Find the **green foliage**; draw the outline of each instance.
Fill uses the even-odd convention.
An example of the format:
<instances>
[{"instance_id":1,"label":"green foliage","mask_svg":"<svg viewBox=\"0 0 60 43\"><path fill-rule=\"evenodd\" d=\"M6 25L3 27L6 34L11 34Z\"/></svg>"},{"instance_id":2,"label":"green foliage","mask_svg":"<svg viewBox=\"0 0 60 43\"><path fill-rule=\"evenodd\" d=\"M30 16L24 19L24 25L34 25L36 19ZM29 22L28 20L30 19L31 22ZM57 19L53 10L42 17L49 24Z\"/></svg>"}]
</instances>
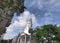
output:
<instances>
[{"instance_id":1,"label":"green foliage","mask_svg":"<svg viewBox=\"0 0 60 43\"><path fill-rule=\"evenodd\" d=\"M0 27L0 34L4 33L6 30L5 29L6 28L7 24L9 24L13 16L14 12L17 12L18 13L17 11L19 9L19 10L21 13L24 11L24 0L0 0L0 23L2 23L0 24L1 25L1 24L6 24ZM7 20L6 22L8 23L3 23L4 20ZM3 26L4 28L2 28ZM2 15L2 16L1 15ZM3 19L2 18L3 18ZM3 20L3 21L2 20Z\"/></svg>"},{"instance_id":2,"label":"green foliage","mask_svg":"<svg viewBox=\"0 0 60 43\"><path fill-rule=\"evenodd\" d=\"M6 29L0 29L0 35L1 35L6 32Z\"/></svg>"},{"instance_id":3,"label":"green foliage","mask_svg":"<svg viewBox=\"0 0 60 43\"><path fill-rule=\"evenodd\" d=\"M6 7L10 8L11 7L14 11L14 9L18 9L21 11L19 12L23 12L24 10L24 0L0 0L0 8L1 8L5 9ZM16 8L14 8L14 7L15 7ZM15 10L15 11L16 11L17 10Z\"/></svg>"},{"instance_id":4,"label":"green foliage","mask_svg":"<svg viewBox=\"0 0 60 43\"><path fill-rule=\"evenodd\" d=\"M58 32L56 30L59 28L55 25L50 24L46 25L45 25L41 27L49 33L56 34Z\"/></svg>"},{"instance_id":5,"label":"green foliage","mask_svg":"<svg viewBox=\"0 0 60 43\"><path fill-rule=\"evenodd\" d=\"M33 29L31 27L29 30L29 33L33 34Z\"/></svg>"},{"instance_id":6,"label":"green foliage","mask_svg":"<svg viewBox=\"0 0 60 43\"><path fill-rule=\"evenodd\" d=\"M49 40L49 37L51 37L52 39L51 40L56 40L56 41L60 41L60 27L57 27L57 25L52 25L52 24L44 25L39 28L38 26L34 31L33 35L34 34L34 37L37 42L37 43L39 43L42 36L44 36L46 39ZM51 35L55 35L54 39L53 38ZM35 33L35 34L34 33Z\"/></svg>"}]
</instances>

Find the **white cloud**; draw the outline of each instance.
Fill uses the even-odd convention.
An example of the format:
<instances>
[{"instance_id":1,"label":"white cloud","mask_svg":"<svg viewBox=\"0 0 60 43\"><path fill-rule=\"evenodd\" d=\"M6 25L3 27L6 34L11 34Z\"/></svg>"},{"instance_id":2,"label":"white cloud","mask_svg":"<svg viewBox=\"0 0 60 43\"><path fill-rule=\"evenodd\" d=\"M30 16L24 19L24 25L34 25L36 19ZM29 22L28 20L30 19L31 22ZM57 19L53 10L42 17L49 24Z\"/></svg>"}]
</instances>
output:
<instances>
[{"instance_id":1,"label":"white cloud","mask_svg":"<svg viewBox=\"0 0 60 43\"><path fill-rule=\"evenodd\" d=\"M27 7L27 9L31 10L34 14L39 15L40 13L39 10L44 13L40 15L43 15L44 17L38 16L41 17L40 20L42 20L44 23L53 23L54 22L53 19L57 20L55 18L59 18L55 16L59 15L58 12L60 12L60 0L25 0L25 5ZM43 11L46 11L46 12L43 12ZM35 3L33 4L33 2ZM35 11L35 9L37 10ZM35 13L35 12L37 12ZM29 3L30 2L30 3ZM31 9L32 9L32 10ZM39 10L38 10L39 9ZM42 11L41 10L42 10ZM44 14L45 13L45 14ZM37 18L38 19L38 18ZM39 20L38 20L39 21ZM53 21L53 22L52 21ZM43 24L43 23L42 24Z\"/></svg>"},{"instance_id":2,"label":"white cloud","mask_svg":"<svg viewBox=\"0 0 60 43\"><path fill-rule=\"evenodd\" d=\"M25 10L21 15L20 13L20 16L14 16L10 25L6 28L7 30L6 31L6 35L5 33L4 39L10 39L17 35L18 34L24 31L24 27L26 26L27 22L27 20L31 17L32 17L32 21L33 27L36 27L38 24L34 15L29 12L30 11ZM16 15L16 13L14 14ZM15 19L15 17L16 17L16 18ZM8 38L8 36L9 36L9 37Z\"/></svg>"},{"instance_id":3,"label":"white cloud","mask_svg":"<svg viewBox=\"0 0 60 43\"><path fill-rule=\"evenodd\" d=\"M45 9L46 7L46 10L52 11L57 11L55 10L60 11L60 0L25 0L25 6L28 8L33 9L31 8L35 7L39 9ZM59 6L59 10L58 8ZM53 9L54 10L52 10L52 9Z\"/></svg>"},{"instance_id":4,"label":"white cloud","mask_svg":"<svg viewBox=\"0 0 60 43\"><path fill-rule=\"evenodd\" d=\"M45 12L45 17L43 19L45 24L52 24L53 16L53 14L49 12L47 12L46 14Z\"/></svg>"}]
</instances>

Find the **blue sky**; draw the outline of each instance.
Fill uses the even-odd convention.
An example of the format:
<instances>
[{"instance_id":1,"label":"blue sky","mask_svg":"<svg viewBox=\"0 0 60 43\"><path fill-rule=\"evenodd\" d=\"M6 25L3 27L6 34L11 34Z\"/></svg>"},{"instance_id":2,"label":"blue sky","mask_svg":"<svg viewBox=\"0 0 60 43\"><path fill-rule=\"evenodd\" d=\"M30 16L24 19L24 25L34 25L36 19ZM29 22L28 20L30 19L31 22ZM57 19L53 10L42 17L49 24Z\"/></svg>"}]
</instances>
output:
<instances>
[{"instance_id":1,"label":"blue sky","mask_svg":"<svg viewBox=\"0 0 60 43\"><path fill-rule=\"evenodd\" d=\"M27 23L26 20L30 17L32 17L33 21L33 26L41 25L39 26L43 25L48 24L57 24L59 27L60 23L60 0L25 0L25 3L24 4L27 9L28 10L26 10L21 14L18 16L17 15L15 12L14 15L12 19L11 24L7 27L6 28L6 33L4 37L6 39L10 39L16 36L21 32L24 31L25 28ZM32 14L32 15L31 16L31 14ZM9 37L8 38L8 36L9 36Z\"/></svg>"},{"instance_id":2,"label":"blue sky","mask_svg":"<svg viewBox=\"0 0 60 43\"><path fill-rule=\"evenodd\" d=\"M37 20L40 25L49 24L56 24L60 25L60 0L25 0L25 7L32 13L36 16Z\"/></svg>"}]
</instances>

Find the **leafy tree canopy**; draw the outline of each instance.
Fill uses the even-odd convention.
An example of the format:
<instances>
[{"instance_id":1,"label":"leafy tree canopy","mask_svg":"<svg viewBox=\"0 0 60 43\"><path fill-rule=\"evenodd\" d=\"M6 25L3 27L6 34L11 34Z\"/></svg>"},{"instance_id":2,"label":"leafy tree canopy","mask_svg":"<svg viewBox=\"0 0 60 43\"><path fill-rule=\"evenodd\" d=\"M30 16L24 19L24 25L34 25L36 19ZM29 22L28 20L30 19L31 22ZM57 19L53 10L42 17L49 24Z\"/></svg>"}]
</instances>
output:
<instances>
[{"instance_id":1,"label":"leafy tree canopy","mask_svg":"<svg viewBox=\"0 0 60 43\"><path fill-rule=\"evenodd\" d=\"M34 31L33 35L34 33L34 37L37 42L38 43L39 43L42 36L46 38L48 41L50 36L53 40L53 36L51 35L55 35L54 39L58 41L59 39L60 41L60 27L57 27L57 25L47 24L49 25L44 25L39 28L40 27L34 28L36 29L32 31Z\"/></svg>"}]
</instances>

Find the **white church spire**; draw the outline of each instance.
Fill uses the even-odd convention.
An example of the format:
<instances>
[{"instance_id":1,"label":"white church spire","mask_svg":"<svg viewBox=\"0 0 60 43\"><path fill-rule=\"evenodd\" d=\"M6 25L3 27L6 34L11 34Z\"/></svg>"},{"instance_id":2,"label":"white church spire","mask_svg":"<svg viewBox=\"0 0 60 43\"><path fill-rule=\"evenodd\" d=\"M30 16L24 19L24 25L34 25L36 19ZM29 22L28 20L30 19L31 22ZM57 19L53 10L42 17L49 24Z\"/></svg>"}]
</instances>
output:
<instances>
[{"instance_id":1,"label":"white church spire","mask_svg":"<svg viewBox=\"0 0 60 43\"><path fill-rule=\"evenodd\" d=\"M29 31L30 28L32 28L32 17L30 15L30 17L27 21L27 25L24 31L25 32L23 33L30 34Z\"/></svg>"}]
</instances>

